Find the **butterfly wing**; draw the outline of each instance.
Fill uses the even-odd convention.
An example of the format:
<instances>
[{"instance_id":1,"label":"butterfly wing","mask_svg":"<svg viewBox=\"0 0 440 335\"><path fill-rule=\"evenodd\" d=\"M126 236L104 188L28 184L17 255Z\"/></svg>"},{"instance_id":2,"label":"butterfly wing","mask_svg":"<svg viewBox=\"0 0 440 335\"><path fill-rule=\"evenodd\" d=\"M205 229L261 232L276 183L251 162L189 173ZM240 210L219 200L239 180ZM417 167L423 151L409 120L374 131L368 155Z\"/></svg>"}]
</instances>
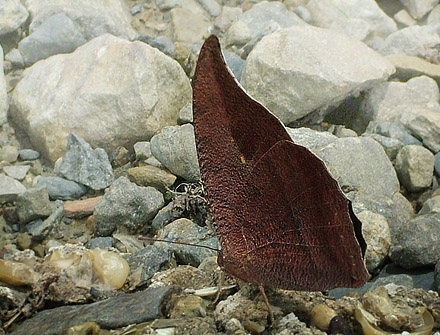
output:
<instances>
[{"instance_id":1,"label":"butterfly wing","mask_svg":"<svg viewBox=\"0 0 440 335\"><path fill-rule=\"evenodd\" d=\"M222 248L218 262L226 272L248 282L287 289L324 290L338 286L358 286L365 282L368 276L362 259L361 250L355 236L349 210L349 203L340 190L336 182L329 174L322 161L305 148L293 143L284 127L278 119L260 104L248 96L229 72L222 57L218 40L212 35L205 43L200 53L193 84L193 108L197 150L202 177Z\"/></svg>"}]
</instances>

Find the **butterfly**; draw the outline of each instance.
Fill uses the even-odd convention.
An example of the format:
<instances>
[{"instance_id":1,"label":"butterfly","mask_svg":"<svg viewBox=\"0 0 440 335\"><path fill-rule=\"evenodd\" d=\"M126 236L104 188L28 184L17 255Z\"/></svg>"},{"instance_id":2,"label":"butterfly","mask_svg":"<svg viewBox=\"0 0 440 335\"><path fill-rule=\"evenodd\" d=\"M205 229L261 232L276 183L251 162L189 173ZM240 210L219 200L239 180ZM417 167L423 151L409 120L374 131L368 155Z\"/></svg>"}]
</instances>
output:
<instances>
[{"instance_id":1,"label":"butterfly","mask_svg":"<svg viewBox=\"0 0 440 335\"><path fill-rule=\"evenodd\" d=\"M279 119L261 104L249 96L235 79L225 63L217 37L212 35L205 42L200 52L193 81L193 120L199 164L209 206L213 216L221 248L218 254L218 263L222 270L234 277L259 286L267 303L263 288L272 287L292 290L323 291L338 287L360 287L370 278L363 259L366 247L361 231L361 223L352 210L351 202L344 196L337 182L329 173L323 161L306 148L294 143Z\"/></svg>"}]
</instances>

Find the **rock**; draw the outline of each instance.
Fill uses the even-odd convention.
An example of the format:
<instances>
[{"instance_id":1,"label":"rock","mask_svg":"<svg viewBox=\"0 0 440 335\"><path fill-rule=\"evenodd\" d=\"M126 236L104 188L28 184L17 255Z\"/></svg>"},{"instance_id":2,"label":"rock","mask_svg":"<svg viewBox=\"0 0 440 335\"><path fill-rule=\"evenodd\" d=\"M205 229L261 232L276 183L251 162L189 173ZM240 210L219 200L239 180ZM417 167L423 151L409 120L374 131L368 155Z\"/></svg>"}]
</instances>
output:
<instances>
[{"instance_id":1,"label":"rock","mask_svg":"<svg viewBox=\"0 0 440 335\"><path fill-rule=\"evenodd\" d=\"M434 25L440 23L440 5L436 5L429 14L426 21L427 21L427 25Z\"/></svg>"},{"instance_id":2,"label":"rock","mask_svg":"<svg viewBox=\"0 0 440 335\"><path fill-rule=\"evenodd\" d=\"M201 245L216 249L218 248L218 242L216 237L212 235L210 231L207 228L201 227L194 223L190 219L182 218L174 221L162 228L159 234L160 238L165 240L182 242L192 244L196 244L197 246L188 245L170 244L170 248L174 253L179 264L189 264L196 267L202 262L202 260L208 257L216 255L216 251L201 247Z\"/></svg>"},{"instance_id":3,"label":"rock","mask_svg":"<svg viewBox=\"0 0 440 335\"><path fill-rule=\"evenodd\" d=\"M193 114L192 105L193 104L189 103L183 107L179 112L178 121L177 119L178 125L182 125L186 123L192 123L193 121Z\"/></svg>"},{"instance_id":4,"label":"rock","mask_svg":"<svg viewBox=\"0 0 440 335\"><path fill-rule=\"evenodd\" d=\"M54 162L61 156L65 148L67 135L71 129L94 147L104 148L108 152L112 152L119 146L131 147L135 143L141 140L148 140L157 131L167 124L176 124L178 111L191 99L191 89L189 80L178 63L146 44L138 41L131 42L106 34L92 40L69 54L60 54L38 62L23 72L23 77L14 89L10 101L10 117L29 137L35 148L45 157Z\"/></svg>"},{"instance_id":5,"label":"rock","mask_svg":"<svg viewBox=\"0 0 440 335\"><path fill-rule=\"evenodd\" d=\"M48 217L53 211L53 208L49 200L48 192L46 187L38 187L29 189L22 193L18 195L17 200L16 210L19 218L20 223L27 223L35 219Z\"/></svg>"},{"instance_id":6,"label":"rock","mask_svg":"<svg viewBox=\"0 0 440 335\"><path fill-rule=\"evenodd\" d=\"M109 186L114 179L113 171L106 152L101 148L92 149L92 147L78 135L71 133L67 139L67 143L66 152L59 167L59 172L64 175L67 179L83 184L95 190L103 189Z\"/></svg>"},{"instance_id":7,"label":"rock","mask_svg":"<svg viewBox=\"0 0 440 335\"><path fill-rule=\"evenodd\" d=\"M149 222L164 204L163 195L158 191L152 187L142 187L132 183L126 177L119 177L108 189L99 203L95 206L94 215L94 226L96 236L110 236L116 229L124 228L132 232L141 233L149 230Z\"/></svg>"},{"instance_id":8,"label":"rock","mask_svg":"<svg viewBox=\"0 0 440 335\"><path fill-rule=\"evenodd\" d=\"M439 0L428 0L424 1L410 0L400 0L400 1L405 7L409 12L413 18L417 20L422 18L423 16L429 12L438 4Z\"/></svg>"},{"instance_id":9,"label":"rock","mask_svg":"<svg viewBox=\"0 0 440 335\"><path fill-rule=\"evenodd\" d=\"M379 143L367 137L348 137L346 138L339 138L320 150L313 152L317 155L326 163L329 171L338 182L340 186L345 193L351 192L371 194L377 197L383 196L388 197L392 197L395 193L399 191L399 182L394 169L385 152Z\"/></svg>"},{"instance_id":10,"label":"rock","mask_svg":"<svg viewBox=\"0 0 440 335\"><path fill-rule=\"evenodd\" d=\"M423 147L415 145L409 145L402 148L397 155L395 166L400 182L411 192L419 192L431 186L434 166L434 156L430 151Z\"/></svg>"},{"instance_id":11,"label":"rock","mask_svg":"<svg viewBox=\"0 0 440 335\"><path fill-rule=\"evenodd\" d=\"M166 270L156 273L153 277L151 286L155 287L158 286L163 286L176 285L186 289L196 290L201 289L212 286L217 284L208 276L207 272L189 265L179 265L179 266Z\"/></svg>"},{"instance_id":12,"label":"rock","mask_svg":"<svg viewBox=\"0 0 440 335\"><path fill-rule=\"evenodd\" d=\"M176 180L176 176L162 169L149 165L134 167L127 170L127 176L129 180L135 183L140 186L150 186L154 187L162 192L164 192L169 189L170 186L173 185Z\"/></svg>"},{"instance_id":13,"label":"rock","mask_svg":"<svg viewBox=\"0 0 440 335\"><path fill-rule=\"evenodd\" d=\"M368 128L373 132L383 136L398 140L404 145L422 145L422 143L409 133L409 131L398 121L384 121L380 122L370 122Z\"/></svg>"},{"instance_id":14,"label":"rock","mask_svg":"<svg viewBox=\"0 0 440 335\"><path fill-rule=\"evenodd\" d=\"M385 57L396 67L396 73L392 76L402 81L407 81L414 77L421 76L423 75L435 79L438 84L440 83L440 65L429 62L421 58L413 56L409 56L402 54L393 54Z\"/></svg>"},{"instance_id":15,"label":"rock","mask_svg":"<svg viewBox=\"0 0 440 335\"><path fill-rule=\"evenodd\" d=\"M210 16L212 16L216 17L220 15L222 11L222 7L214 0L197 0L199 4L203 7Z\"/></svg>"},{"instance_id":16,"label":"rock","mask_svg":"<svg viewBox=\"0 0 440 335\"><path fill-rule=\"evenodd\" d=\"M380 49L380 53L384 55L397 54L405 54L409 56L417 56L420 49L427 45L440 44L440 39L435 26L421 26L415 25L397 31L389 35Z\"/></svg>"},{"instance_id":17,"label":"rock","mask_svg":"<svg viewBox=\"0 0 440 335\"><path fill-rule=\"evenodd\" d=\"M400 122L410 131L413 136L422 139L423 145L435 153L440 152L440 112L429 110L423 107L417 106L413 110L400 114Z\"/></svg>"},{"instance_id":18,"label":"rock","mask_svg":"<svg viewBox=\"0 0 440 335\"><path fill-rule=\"evenodd\" d=\"M331 143L337 140L336 136L328 132L321 132L313 130L309 128L287 128L286 129L292 139L296 144L307 147L310 150L314 152L319 150L325 147Z\"/></svg>"},{"instance_id":19,"label":"rock","mask_svg":"<svg viewBox=\"0 0 440 335\"><path fill-rule=\"evenodd\" d=\"M18 157L18 150L16 146L12 145L6 145L1 148L0 149L0 161L5 161L9 163L12 163L16 161Z\"/></svg>"},{"instance_id":20,"label":"rock","mask_svg":"<svg viewBox=\"0 0 440 335\"><path fill-rule=\"evenodd\" d=\"M73 51L78 47L85 43L87 40L83 37L77 24L63 13L59 14L56 14L48 18L40 25L28 36L21 40L18 45L18 49L23 57L24 63L27 67L37 61L59 53L69 53Z\"/></svg>"},{"instance_id":21,"label":"rock","mask_svg":"<svg viewBox=\"0 0 440 335\"><path fill-rule=\"evenodd\" d=\"M435 155L435 171L438 177L439 176L440 178L440 152L436 154Z\"/></svg>"},{"instance_id":22,"label":"rock","mask_svg":"<svg viewBox=\"0 0 440 335\"><path fill-rule=\"evenodd\" d=\"M1 173L0 174L0 203L3 204L5 203L14 201L17 197L20 194L26 191L26 187L17 180L7 176L5 174Z\"/></svg>"},{"instance_id":23,"label":"rock","mask_svg":"<svg viewBox=\"0 0 440 335\"><path fill-rule=\"evenodd\" d=\"M5 166L3 167L3 171L10 177L19 180L23 180L30 169L30 166L26 165L19 165L15 166Z\"/></svg>"},{"instance_id":24,"label":"rock","mask_svg":"<svg viewBox=\"0 0 440 335\"><path fill-rule=\"evenodd\" d=\"M128 279L130 287L131 289L147 284L153 276L153 275L159 271L170 267L171 253L168 243L157 242L157 245L148 245L141 249L133 253L128 254L125 258L130 266L131 272Z\"/></svg>"},{"instance_id":25,"label":"rock","mask_svg":"<svg viewBox=\"0 0 440 335\"><path fill-rule=\"evenodd\" d=\"M178 299L169 313L171 318L180 318L185 317L183 318L198 317L206 317L207 313L207 308L208 302L202 298L194 295L188 295L190 296L185 296Z\"/></svg>"},{"instance_id":26,"label":"rock","mask_svg":"<svg viewBox=\"0 0 440 335\"><path fill-rule=\"evenodd\" d=\"M61 200L72 200L77 199L87 193L87 188L82 185L70 180L65 179L60 177L53 177L50 176L46 177L40 177L36 180L35 185L37 187L44 186L48 189L49 198L52 200L60 199Z\"/></svg>"},{"instance_id":27,"label":"rock","mask_svg":"<svg viewBox=\"0 0 440 335\"><path fill-rule=\"evenodd\" d=\"M385 79L395 71L392 64L362 43L334 31L308 26L294 26L264 37L250 53L243 73L241 82L250 95L262 103L286 124L290 123L321 107L335 105L350 95L355 95L376 85ZM317 61L310 62L310 58Z\"/></svg>"},{"instance_id":28,"label":"rock","mask_svg":"<svg viewBox=\"0 0 440 335\"><path fill-rule=\"evenodd\" d=\"M181 126L173 126L165 127L151 139L151 151L155 158L172 173L181 177L188 181L193 182L200 180L200 173L198 165L195 143L194 130L192 124L185 124Z\"/></svg>"},{"instance_id":29,"label":"rock","mask_svg":"<svg viewBox=\"0 0 440 335\"><path fill-rule=\"evenodd\" d=\"M383 216L369 211L364 211L356 214L356 215L362 223L362 232L367 244L367 249L365 257L366 266L370 273L377 272L378 268L383 264L388 254L389 249L391 245L391 237L387 219Z\"/></svg>"},{"instance_id":30,"label":"rock","mask_svg":"<svg viewBox=\"0 0 440 335\"><path fill-rule=\"evenodd\" d=\"M297 14L299 18L300 18L305 22L309 24L310 24L312 20L312 16L310 12L306 7L302 6L299 6L295 8L295 14Z\"/></svg>"},{"instance_id":31,"label":"rock","mask_svg":"<svg viewBox=\"0 0 440 335\"><path fill-rule=\"evenodd\" d=\"M37 219L27 224L26 227L27 232L30 234L35 241L41 241L48 237L54 227L59 224L62 218L63 214L63 210L62 206L56 209L46 220Z\"/></svg>"},{"instance_id":32,"label":"rock","mask_svg":"<svg viewBox=\"0 0 440 335\"><path fill-rule=\"evenodd\" d=\"M243 46L249 42L252 38L251 32L248 26L242 20L237 20L231 25L227 31L225 39L225 47L233 46L237 46L239 47Z\"/></svg>"},{"instance_id":33,"label":"rock","mask_svg":"<svg viewBox=\"0 0 440 335\"><path fill-rule=\"evenodd\" d=\"M119 146L111 155L111 156L110 160L113 167L118 168L123 166L127 164L131 161L132 157L131 153L124 147L123 146Z\"/></svg>"},{"instance_id":34,"label":"rock","mask_svg":"<svg viewBox=\"0 0 440 335\"><path fill-rule=\"evenodd\" d=\"M227 51L228 50L223 50L223 54L226 63L231 70L235 77L237 81L240 81L245 64L245 62L242 58L235 54Z\"/></svg>"},{"instance_id":35,"label":"rock","mask_svg":"<svg viewBox=\"0 0 440 335\"><path fill-rule=\"evenodd\" d=\"M25 233L20 233L17 237L16 242L17 240L17 245L20 250L25 250L30 248L31 244L31 239L29 235Z\"/></svg>"},{"instance_id":36,"label":"rock","mask_svg":"<svg viewBox=\"0 0 440 335\"><path fill-rule=\"evenodd\" d=\"M134 144L133 148L135 153L135 156L136 160L141 161L147 159L152 156L151 150L150 147L150 142L142 141Z\"/></svg>"},{"instance_id":37,"label":"rock","mask_svg":"<svg viewBox=\"0 0 440 335\"><path fill-rule=\"evenodd\" d=\"M386 15L374 0L362 1L363 0L341 2L336 0L312 0L307 3L306 7L310 12L312 19L311 23L316 26L340 31L354 38L364 41L367 45L372 46L376 43L381 42L389 35L397 30L396 24L391 18Z\"/></svg>"},{"instance_id":38,"label":"rock","mask_svg":"<svg viewBox=\"0 0 440 335\"><path fill-rule=\"evenodd\" d=\"M4 65L3 60L3 50L1 44L0 46L0 99L0 126L6 123L7 121L7 113L9 105L8 103L7 90L6 82L4 73L3 69ZM0 24L0 32L1 30L1 22ZM0 11L1 13L1 9L0 7ZM1 2L0 5L1 7Z\"/></svg>"},{"instance_id":39,"label":"rock","mask_svg":"<svg viewBox=\"0 0 440 335\"><path fill-rule=\"evenodd\" d=\"M19 150L19 158L24 161L29 161L38 159L40 156L40 155L37 151L30 149L21 149L23 150Z\"/></svg>"},{"instance_id":40,"label":"rock","mask_svg":"<svg viewBox=\"0 0 440 335\"><path fill-rule=\"evenodd\" d=\"M8 53L18 41L24 28L29 16L29 13L19 0L5 0L0 2L0 39L2 42L2 46L5 50L4 49L5 53Z\"/></svg>"},{"instance_id":41,"label":"rock","mask_svg":"<svg viewBox=\"0 0 440 335\"><path fill-rule=\"evenodd\" d=\"M337 314L333 309L329 307L325 304L321 303L322 304L315 305L311 311L311 325L313 325L319 329L325 331L329 330L330 323L331 321Z\"/></svg>"},{"instance_id":42,"label":"rock","mask_svg":"<svg viewBox=\"0 0 440 335\"><path fill-rule=\"evenodd\" d=\"M396 22L402 26L406 27L416 25L417 23L417 21L412 18L408 12L404 9L398 11L393 17Z\"/></svg>"},{"instance_id":43,"label":"rock","mask_svg":"<svg viewBox=\"0 0 440 335\"><path fill-rule=\"evenodd\" d=\"M101 200L102 196L97 196L99 197L90 198L82 200L68 201L64 202L64 216L68 218L80 218L88 216L93 214L94 209L98 202Z\"/></svg>"},{"instance_id":44,"label":"rock","mask_svg":"<svg viewBox=\"0 0 440 335\"><path fill-rule=\"evenodd\" d=\"M113 247L113 238L111 237L98 237L91 239L89 243L89 249L105 249Z\"/></svg>"},{"instance_id":45,"label":"rock","mask_svg":"<svg viewBox=\"0 0 440 335\"><path fill-rule=\"evenodd\" d=\"M27 320L18 326L11 334L14 335L27 335L30 333L44 335L64 335L66 330L70 327L89 321L95 321L101 328L110 329L121 328L133 324L145 322L163 317L162 310L172 294L177 291L176 287L172 286L162 287L150 288L146 290L130 294L123 293L105 300L90 304L80 305L69 305L46 310L40 312L32 318Z\"/></svg>"},{"instance_id":46,"label":"rock","mask_svg":"<svg viewBox=\"0 0 440 335\"><path fill-rule=\"evenodd\" d=\"M387 82L377 85L368 93L362 108L363 114L367 121L372 120L379 122L384 121L389 121L407 112L412 112L415 108L424 109L435 112L440 112L439 97L440 99L439 89L437 83L432 79L426 76L422 76L410 79L407 83L395 82Z\"/></svg>"},{"instance_id":47,"label":"rock","mask_svg":"<svg viewBox=\"0 0 440 335\"><path fill-rule=\"evenodd\" d=\"M435 268L434 279L435 290L438 292L440 292L440 259L436 264Z\"/></svg>"},{"instance_id":48,"label":"rock","mask_svg":"<svg viewBox=\"0 0 440 335\"><path fill-rule=\"evenodd\" d=\"M209 36L209 31L211 24L207 17L201 14L191 12L190 10L183 8L173 8L170 12L171 24L173 32L174 40L180 42L187 44L192 44L201 45L204 39Z\"/></svg>"},{"instance_id":49,"label":"rock","mask_svg":"<svg viewBox=\"0 0 440 335\"><path fill-rule=\"evenodd\" d=\"M398 153L403 146L403 144L400 140L393 138L388 137L377 134L370 134L367 133L362 135L365 136L372 138L378 142L382 146L390 160L394 161Z\"/></svg>"},{"instance_id":50,"label":"rock","mask_svg":"<svg viewBox=\"0 0 440 335\"><path fill-rule=\"evenodd\" d=\"M227 31L229 27L233 24L242 13L243 12L241 8L225 6L223 6L221 14L214 19L214 27L221 31L223 33Z\"/></svg>"},{"instance_id":51,"label":"rock","mask_svg":"<svg viewBox=\"0 0 440 335\"><path fill-rule=\"evenodd\" d=\"M175 219L172 212L174 206L173 202L171 202L164 207L160 209L152 221L151 226L149 232L150 235L154 235L167 224L171 222Z\"/></svg>"},{"instance_id":52,"label":"rock","mask_svg":"<svg viewBox=\"0 0 440 335\"><path fill-rule=\"evenodd\" d=\"M81 34L86 41L107 33L126 39L132 39L137 35L131 26L131 16L129 10L124 3L116 0L104 1L100 0L92 3L86 0L78 1L74 3L67 0L58 0L54 1L40 0L36 1L26 0L25 5L32 17L32 21L29 29L31 34L54 15L61 14L65 15L77 25ZM63 37L67 39L68 35Z\"/></svg>"},{"instance_id":53,"label":"rock","mask_svg":"<svg viewBox=\"0 0 440 335\"><path fill-rule=\"evenodd\" d=\"M353 130L345 127L346 126L337 126L334 132L332 133L336 134L334 135L340 138L345 137L357 137L357 133Z\"/></svg>"},{"instance_id":54,"label":"rock","mask_svg":"<svg viewBox=\"0 0 440 335\"><path fill-rule=\"evenodd\" d=\"M421 215L421 214L440 213L440 196L435 196L425 201L422 208L420 210L418 214Z\"/></svg>"},{"instance_id":55,"label":"rock","mask_svg":"<svg viewBox=\"0 0 440 335\"><path fill-rule=\"evenodd\" d=\"M390 252L390 256L393 261L404 268L409 269L436 264L440 258L440 213L419 215L413 219L407 222L405 226L401 229L402 233L393 242Z\"/></svg>"}]
</instances>

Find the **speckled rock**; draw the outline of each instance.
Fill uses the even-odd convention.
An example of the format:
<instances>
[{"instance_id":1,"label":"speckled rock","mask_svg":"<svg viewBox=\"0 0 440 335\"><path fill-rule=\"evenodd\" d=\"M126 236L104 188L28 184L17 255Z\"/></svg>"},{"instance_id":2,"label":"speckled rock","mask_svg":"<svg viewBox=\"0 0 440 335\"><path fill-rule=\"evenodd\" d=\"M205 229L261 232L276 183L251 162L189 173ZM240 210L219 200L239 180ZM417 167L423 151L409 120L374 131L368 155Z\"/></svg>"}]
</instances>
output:
<instances>
[{"instance_id":1,"label":"speckled rock","mask_svg":"<svg viewBox=\"0 0 440 335\"><path fill-rule=\"evenodd\" d=\"M15 166L7 166L3 167L3 171L9 176L12 178L19 180L23 180L30 169L30 166L28 165L17 165Z\"/></svg>"},{"instance_id":2,"label":"speckled rock","mask_svg":"<svg viewBox=\"0 0 440 335\"><path fill-rule=\"evenodd\" d=\"M181 126L164 127L161 132L151 138L151 151L155 158L172 173L184 178L189 181L198 181L200 178L200 173L198 165L195 143L194 130L192 124L185 124Z\"/></svg>"},{"instance_id":3,"label":"speckled rock","mask_svg":"<svg viewBox=\"0 0 440 335\"><path fill-rule=\"evenodd\" d=\"M439 196L435 196L425 201L422 208L420 210L418 214L425 214L436 213L440 213L440 194Z\"/></svg>"},{"instance_id":4,"label":"speckled rock","mask_svg":"<svg viewBox=\"0 0 440 335\"><path fill-rule=\"evenodd\" d=\"M434 168L434 155L427 149L421 146L413 145L409 145L402 148L397 155L395 167L400 181L410 192L418 192L431 186Z\"/></svg>"},{"instance_id":5,"label":"speckled rock","mask_svg":"<svg viewBox=\"0 0 440 335\"><path fill-rule=\"evenodd\" d=\"M17 214L21 223L27 223L35 219L48 217L54 210L54 209L49 200L48 192L46 187L38 187L29 189L24 192L17 197L17 204L16 208Z\"/></svg>"},{"instance_id":6,"label":"speckled rock","mask_svg":"<svg viewBox=\"0 0 440 335\"><path fill-rule=\"evenodd\" d=\"M404 146L402 142L400 140L378 134L367 134L369 133L365 134L364 135L372 138L378 142L382 146L390 160L393 161L396 157L398 153L402 148Z\"/></svg>"},{"instance_id":7,"label":"speckled rock","mask_svg":"<svg viewBox=\"0 0 440 335\"><path fill-rule=\"evenodd\" d=\"M26 187L17 180L7 176L5 175L6 174L0 173L0 203L4 203L8 202L13 201L17 198L18 195L26 191Z\"/></svg>"},{"instance_id":8,"label":"speckled rock","mask_svg":"<svg viewBox=\"0 0 440 335\"><path fill-rule=\"evenodd\" d=\"M393 261L399 265L407 269L436 264L440 258L440 213L427 214L420 215L409 221L401 228L401 232L393 242L390 252L390 256Z\"/></svg>"},{"instance_id":9,"label":"speckled rock","mask_svg":"<svg viewBox=\"0 0 440 335\"><path fill-rule=\"evenodd\" d=\"M114 182L106 192L101 200L96 206L94 212L94 222L95 234L98 236L109 236L117 229L127 229L131 232L146 232L149 228L149 222L164 204L163 195L153 187L144 187L138 186L124 177L120 177Z\"/></svg>"},{"instance_id":10,"label":"speckled rock","mask_svg":"<svg viewBox=\"0 0 440 335\"><path fill-rule=\"evenodd\" d=\"M42 176L37 179L35 183L35 187L43 186L47 187L49 198L52 200L60 199L61 200L73 200L79 198L87 192L87 188L82 185L70 180L65 179L60 177L44 177Z\"/></svg>"},{"instance_id":11,"label":"speckled rock","mask_svg":"<svg viewBox=\"0 0 440 335\"><path fill-rule=\"evenodd\" d=\"M374 273L384 262L388 254L389 249L391 245L391 235L387 220L384 216L368 211L364 211L356 215L362 223L362 231L367 245L367 249L365 257L366 265L370 273Z\"/></svg>"},{"instance_id":12,"label":"speckled rock","mask_svg":"<svg viewBox=\"0 0 440 335\"><path fill-rule=\"evenodd\" d=\"M422 145L422 142L421 142L413 136L410 133L403 124L398 121L383 121L381 122L370 122L367 130L377 134L385 136L390 138L399 140L404 146L413 144L418 145Z\"/></svg>"},{"instance_id":13,"label":"speckled rock","mask_svg":"<svg viewBox=\"0 0 440 335\"><path fill-rule=\"evenodd\" d=\"M357 95L361 90L366 90L388 78L394 71L392 64L373 50L356 40L335 31L308 26L294 26L266 36L258 43L249 55L242 77L241 82L250 95L262 103L286 124L290 123L321 107L335 105L350 95Z\"/></svg>"}]
</instances>

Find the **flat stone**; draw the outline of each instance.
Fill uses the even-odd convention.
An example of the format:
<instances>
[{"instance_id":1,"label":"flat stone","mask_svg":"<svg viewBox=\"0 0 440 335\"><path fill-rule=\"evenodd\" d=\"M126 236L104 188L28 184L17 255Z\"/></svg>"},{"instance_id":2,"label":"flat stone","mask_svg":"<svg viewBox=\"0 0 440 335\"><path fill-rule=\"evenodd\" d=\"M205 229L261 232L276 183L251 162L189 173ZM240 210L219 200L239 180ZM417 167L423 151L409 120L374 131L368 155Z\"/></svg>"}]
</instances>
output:
<instances>
[{"instance_id":1,"label":"flat stone","mask_svg":"<svg viewBox=\"0 0 440 335\"><path fill-rule=\"evenodd\" d=\"M47 238L50 234L55 226L59 224L63 216L63 207L58 207L46 220L37 219L27 224L26 227L27 232L31 235L33 239L37 241L41 241Z\"/></svg>"},{"instance_id":2,"label":"flat stone","mask_svg":"<svg viewBox=\"0 0 440 335\"><path fill-rule=\"evenodd\" d=\"M388 78L395 70L391 63L361 42L335 31L309 26L294 26L266 36L258 43L248 56L242 77L241 83L251 96L258 100L279 118L283 123L288 124L303 117L319 108L337 105L348 96L357 95L360 91L367 90Z\"/></svg>"},{"instance_id":3,"label":"flat stone","mask_svg":"<svg viewBox=\"0 0 440 335\"><path fill-rule=\"evenodd\" d=\"M400 141L404 146L409 145L422 145L422 142L421 142L409 133L408 129L406 129L404 125L398 121L393 120L393 121L370 122L368 129L372 132L383 136Z\"/></svg>"},{"instance_id":4,"label":"flat stone","mask_svg":"<svg viewBox=\"0 0 440 335\"><path fill-rule=\"evenodd\" d=\"M396 22L397 23L406 27L416 25L417 23L417 21L412 18L408 12L405 9L401 9L403 10L398 11L393 17Z\"/></svg>"},{"instance_id":5,"label":"flat stone","mask_svg":"<svg viewBox=\"0 0 440 335\"><path fill-rule=\"evenodd\" d=\"M40 218L46 218L55 210L49 200L48 192L46 187L35 187L27 190L19 195L18 194L17 200L16 211L19 218L20 223L27 223L33 220Z\"/></svg>"},{"instance_id":6,"label":"flat stone","mask_svg":"<svg viewBox=\"0 0 440 335\"><path fill-rule=\"evenodd\" d=\"M30 169L30 166L26 165L18 165L14 166L5 166L3 167L3 171L10 177L19 180L23 180Z\"/></svg>"},{"instance_id":7,"label":"flat stone","mask_svg":"<svg viewBox=\"0 0 440 335\"><path fill-rule=\"evenodd\" d=\"M183 107L179 112L178 120L177 121L179 125L182 125L186 123L192 123L193 121L193 116L192 103L189 103Z\"/></svg>"},{"instance_id":8,"label":"flat stone","mask_svg":"<svg viewBox=\"0 0 440 335\"><path fill-rule=\"evenodd\" d=\"M26 187L17 180L6 175L2 173L0 173L0 203L5 203L13 201L17 198L18 195L26 191Z\"/></svg>"},{"instance_id":9,"label":"flat stone","mask_svg":"<svg viewBox=\"0 0 440 335\"><path fill-rule=\"evenodd\" d=\"M107 153L101 148L92 149L92 147L78 135L71 133L67 139L67 145L66 152L62 160L59 170L66 178L87 186L95 190L103 189L109 186L113 180L114 177L111 165L109 161Z\"/></svg>"},{"instance_id":10,"label":"flat stone","mask_svg":"<svg viewBox=\"0 0 440 335\"><path fill-rule=\"evenodd\" d=\"M176 181L177 177L169 172L151 165L146 165L144 166L134 167L127 170L127 176L129 180L135 183L140 186L151 186L163 192L165 192Z\"/></svg>"},{"instance_id":11,"label":"flat stone","mask_svg":"<svg viewBox=\"0 0 440 335\"><path fill-rule=\"evenodd\" d=\"M98 237L91 239L89 243L89 249L95 249L97 248L102 249L106 249L112 247L113 247L113 238L111 237Z\"/></svg>"},{"instance_id":12,"label":"flat stone","mask_svg":"<svg viewBox=\"0 0 440 335\"><path fill-rule=\"evenodd\" d=\"M19 158L24 161L33 160L35 160L39 158L40 156L39 152L36 151L31 149L21 149L23 150L19 150Z\"/></svg>"},{"instance_id":13,"label":"flat stone","mask_svg":"<svg viewBox=\"0 0 440 335\"><path fill-rule=\"evenodd\" d=\"M391 161L394 161L398 153L402 148L404 146L402 142L400 140L393 138L376 134L372 134L367 133L362 135L365 136L372 138L381 144L387 155Z\"/></svg>"},{"instance_id":14,"label":"flat stone","mask_svg":"<svg viewBox=\"0 0 440 335\"><path fill-rule=\"evenodd\" d=\"M130 294L123 293L117 296L101 301L90 304L82 305L64 306L42 311L32 318L25 321L16 328L10 335L27 335L31 334L50 335L64 335L68 328L85 322L92 321L97 323L101 328L108 329L122 328L131 324L141 323L164 317L162 313L164 305L173 293L177 292L177 288L173 286L150 288L146 290Z\"/></svg>"},{"instance_id":15,"label":"flat stone","mask_svg":"<svg viewBox=\"0 0 440 335\"><path fill-rule=\"evenodd\" d=\"M423 205L418 214L425 214L436 213L440 213L440 196L435 196L425 201Z\"/></svg>"},{"instance_id":16,"label":"flat stone","mask_svg":"<svg viewBox=\"0 0 440 335\"><path fill-rule=\"evenodd\" d=\"M18 157L18 150L16 146L10 145L6 145L1 148L0 149L0 161L5 161L9 163L12 163L16 161Z\"/></svg>"},{"instance_id":17,"label":"flat stone","mask_svg":"<svg viewBox=\"0 0 440 335\"><path fill-rule=\"evenodd\" d=\"M200 178L200 173L198 165L195 143L195 139L193 126L190 124L185 124L181 126L171 126L165 127L151 139L151 151L155 158L172 173L192 182L198 181Z\"/></svg>"},{"instance_id":18,"label":"flat stone","mask_svg":"<svg viewBox=\"0 0 440 335\"><path fill-rule=\"evenodd\" d=\"M434 155L427 149L421 146L413 145L409 145L402 148L397 155L395 166L400 182L411 192L419 192L431 186L434 168Z\"/></svg>"},{"instance_id":19,"label":"flat stone","mask_svg":"<svg viewBox=\"0 0 440 335\"><path fill-rule=\"evenodd\" d=\"M394 65L396 69L396 73L391 77L397 78L401 81L407 81L414 77L417 77L423 75L435 79L438 84L440 84L440 65L429 62L421 58L413 56L409 56L402 54L392 54L385 57Z\"/></svg>"},{"instance_id":20,"label":"flat stone","mask_svg":"<svg viewBox=\"0 0 440 335\"><path fill-rule=\"evenodd\" d=\"M94 214L94 226L96 236L109 236L117 229L125 229L132 233L144 233L149 230L150 221L156 214L159 209L163 207L164 203L163 195L159 191L152 187L141 187L131 182L125 177L120 177L111 185L102 198L95 207Z\"/></svg>"},{"instance_id":21,"label":"flat stone","mask_svg":"<svg viewBox=\"0 0 440 335\"><path fill-rule=\"evenodd\" d=\"M319 150L325 147L331 143L337 140L337 137L329 132L321 132L307 128L291 128L287 127L286 129L292 139L295 143L306 147L310 150L314 152Z\"/></svg>"},{"instance_id":22,"label":"flat stone","mask_svg":"<svg viewBox=\"0 0 440 335\"><path fill-rule=\"evenodd\" d=\"M59 177L47 176L49 177L40 177L36 180L35 185L36 187L43 186L47 187L49 198L52 200L60 199L61 200L71 200L79 198L87 192L87 188L84 186L77 183L76 182Z\"/></svg>"},{"instance_id":23,"label":"flat stone","mask_svg":"<svg viewBox=\"0 0 440 335\"><path fill-rule=\"evenodd\" d=\"M390 256L393 261L404 268L409 269L436 264L440 258L440 213L419 215L405 224L401 230L401 234L394 240L390 252Z\"/></svg>"},{"instance_id":24,"label":"flat stone","mask_svg":"<svg viewBox=\"0 0 440 335\"><path fill-rule=\"evenodd\" d=\"M80 218L88 216L93 214L94 209L97 204L102 198L102 196L80 200L68 201L64 202L64 216L70 218Z\"/></svg>"}]
</instances>

